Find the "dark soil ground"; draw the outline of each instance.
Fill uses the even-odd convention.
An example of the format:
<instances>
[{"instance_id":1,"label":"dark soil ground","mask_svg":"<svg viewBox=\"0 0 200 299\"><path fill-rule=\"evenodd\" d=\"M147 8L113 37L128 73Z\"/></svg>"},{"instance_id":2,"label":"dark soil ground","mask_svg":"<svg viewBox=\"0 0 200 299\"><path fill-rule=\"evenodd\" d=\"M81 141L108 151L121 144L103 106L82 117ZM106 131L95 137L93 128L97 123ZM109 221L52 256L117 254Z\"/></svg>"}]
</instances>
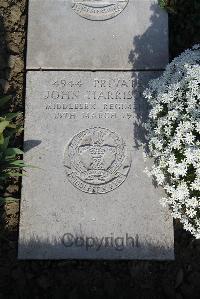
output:
<instances>
[{"instance_id":1,"label":"dark soil ground","mask_svg":"<svg viewBox=\"0 0 200 299\"><path fill-rule=\"evenodd\" d=\"M194 240L190 235L183 231L179 224L175 222L175 250L176 258L175 262L131 261L122 262L78 261L17 261L18 222L19 218L19 203L10 203L0 207L0 298L68 298L72 299L77 298L142 298L155 299L164 298L174 298L178 299L185 298L200 298L200 240ZM11 110L24 111L25 72L24 70L26 45L27 0L0 0L0 94L12 94L13 98ZM200 25L200 0L177 0L175 6L176 14L170 16L170 52L172 58L183 50L198 42ZM20 182L11 182L5 188L4 196L10 195L20 197ZM17 145L22 144L21 139L17 139Z\"/></svg>"}]
</instances>

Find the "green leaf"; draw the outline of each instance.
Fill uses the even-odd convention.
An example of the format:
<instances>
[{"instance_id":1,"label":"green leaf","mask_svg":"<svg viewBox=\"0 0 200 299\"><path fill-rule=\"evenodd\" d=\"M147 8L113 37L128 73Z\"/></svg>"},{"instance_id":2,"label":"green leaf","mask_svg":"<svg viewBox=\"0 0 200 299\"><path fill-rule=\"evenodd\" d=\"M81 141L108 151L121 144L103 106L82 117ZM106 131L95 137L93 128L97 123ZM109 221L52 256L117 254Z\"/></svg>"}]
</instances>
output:
<instances>
[{"instance_id":1,"label":"green leaf","mask_svg":"<svg viewBox=\"0 0 200 299\"><path fill-rule=\"evenodd\" d=\"M26 176L24 174L17 172L8 172L7 175L9 177L21 177Z\"/></svg>"},{"instance_id":2,"label":"green leaf","mask_svg":"<svg viewBox=\"0 0 200 299\"><path fill-rule=\"evenodd\" d=\"M4 176L0 175L0 181L5 182L7 178L4 174Z\"/></svg>"},{"instance_id":3,"label":"green leaf","mask_svg":"<svg viewBox=\"0 0 200 299\"><path fill-rule=\"evenodd\" d=\"M14 202L18 201L17 202L21 200L16 198L10 197L4 197L6 198L0 197L0 206L10 202Z\"/></svg>"},{"instance_id":4,"label":"green leaf","mask_svg":"<svg viewBox=\"0 0 200 299\"><path fill-rule=\"evenodd\" d=\"M12 138L14 134L15 136L16 132L17 134L16 129L12 129L8 128L8 130L6 132L6 137Z\"/></svg>"},{"instance_id":5,"label":"green leaf","mask_svg":"<svg viewBox=\"0 0 200 299\"><path fill-rule=\"evenodd\" d=\"M4 152L7 148L9 143L10 137L5 137L7 138L3 138L2 141L0 137L0 152ZM1 136L3 136L2 134Z\"/></svg>"},{"instance_id":6,"label":"green leaf","mask_svg":"<svg viewBox=\"0 0 200 299\"><path fill-rule=\"evenodd\" d=\"M1 122L0 123L0 133L1 135L4 131L6 127L7 128L9 126L10 122L5 120Z\"/></svg>"},{"instance_id":7,"label":"green leaf","mask_svg":"<svg viewBox=\"0 0 200 299\"><path fill-rule=\"evenodd\" d=\"M166 4L165 0L158 0L158 2L161 8L165 8Z\"/></svg>"},{"instance_id":8,"label":"green leaf","mask_svg":"<svg viewBox=\"0 0 200 299\"><path fill-rule=\"evenodd\" d=\"M29 166L12 166L11 164L7 163L8 164L4 164L4 165L0 167L0 170L5 172L13 169L17 169L15 170L21 169Z\"/></svg>"},{"instance_id":9,"label":"green leaf","mask_svg":"<svg viewBox=\"0 0 200 299\"><path fill-rule=\"evenodd\" d=\"M17 166L18 166L21 167L19 166L24 165L24 162L22 160L18 160L11 162L10 165Z\"/></svg>"},{"instance_id":10,"label":"green leaf","mask_svg":"<svg viewBox=\"0 0 200 299\"><path fill-rule=\"evenodd\" d=\"M4 143L4 137L2 132L0 135L0 145L3 145Z\"/></svg>"},{"instance_id":11,"label":"green leaf","mask_svg":"<svg viewBox=\"0 0 200 299\"><path fill-rule=\"evenodd\" d=\"M12 120L21 114L18 112L16 113L7 113L1 116L3 117L7 120L11 121Z\"/></svg>"},{"instance_id":12,"label":"green leaf","mask_svg":"<svg viewBox=\"0 0 200 299\"><path fill-rule=\"evenodd\" d=\"M0 100L0 108L1 108L11 100L11 96L3 96L5 97L1 97Z\"/></svg>"},{"instance_id":13,"label":"green leaf","mask_svg":"<svg viewBox=\"0 0 200 299\"><path fill-rule=\"evenodd\" d=\"M17 148L8 148L5 152L6 157L15 157L16 155L20 155L24 154L24 152Z\"/></svg>"},{"instance_id":14,"label":"green leaf","mask_svg":"<svg viewBox=\"0 0 200 299\"><path fill-rule=\"evenodd\" d=\"M10 123L7 127L10 129L16 129L16 125L12 123Z\"/></svg>"},{"instance_id":15,"label":"green leaf","mask_svg":"<svg viewBox=\"0 0 200 299\"><path fill-rule=\"evenodd\" d=\"M0 160L0 170L2 171L6 171L6 169L14 169L28 167L36 168L36 167L26 164L25 164L23 160L16 160L12 158L5 160L7 159Z\"/></svg>"}]
</instances>

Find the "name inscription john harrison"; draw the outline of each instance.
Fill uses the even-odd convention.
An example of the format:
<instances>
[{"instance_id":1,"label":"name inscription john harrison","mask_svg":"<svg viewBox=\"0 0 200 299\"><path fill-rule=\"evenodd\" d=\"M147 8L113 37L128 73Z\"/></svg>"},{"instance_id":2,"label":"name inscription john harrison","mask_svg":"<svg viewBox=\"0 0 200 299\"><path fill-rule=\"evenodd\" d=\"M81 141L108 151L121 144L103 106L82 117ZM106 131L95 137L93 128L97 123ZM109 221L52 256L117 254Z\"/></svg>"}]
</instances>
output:
<instances>
[{"instance_id":1,"label":"name inscription john harrison","mask_svg":"<svg viewBox=\"0 0 200 299\"><path fill-rule=\"evenodd\" d=\"M121 13L127 5L129 0L72 0L72 7L75 12L82 17L90 20L101 21L113 18L114 17Z\"/></svg>"},{"instance_id":2,"label":"name inscription john harrison","mask_svg":"<svg viewBox=\"0 0 200 299\"><path fill-rule=\"evenodd\" d=\"M80 132L72 138L66 149L64 156L64 164L66 168L66 173L69 180L76 188L86 193L99 194L110 192L120 186L125 180L128 174L131 164L131 157L126 145L122 138L116 133L106 128L97 127L93 127Z\"/></svg>"}]
</instances>

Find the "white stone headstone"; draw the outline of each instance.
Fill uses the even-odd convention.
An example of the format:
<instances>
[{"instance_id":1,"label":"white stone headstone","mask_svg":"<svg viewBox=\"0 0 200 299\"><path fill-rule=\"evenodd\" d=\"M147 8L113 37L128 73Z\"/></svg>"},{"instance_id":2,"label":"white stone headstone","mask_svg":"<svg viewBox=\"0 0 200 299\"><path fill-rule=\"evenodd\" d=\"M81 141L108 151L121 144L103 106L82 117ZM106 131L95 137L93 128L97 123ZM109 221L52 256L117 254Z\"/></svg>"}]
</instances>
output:
<instances>
[{"instance_id":1,"label":"white stone headstone","mask_svg":"<svg viewBox=\"0 0 200 299\"><path fill-rule=\"evenodd\" d=\"M168 211L161 207L159 200L163 195L163 191L155 186L152 181L144 172L145 168L150 161L144 162L141 143L145 141L143 125L148 116L148 105L141 95L149 80L158 76L168 60L167 37L167 15L158 8L157 1L109 0L67 0L30 0L29 11L25 134L25 161L37 167L28 169L23 181L19 241L19 259L144 259L169 260L174 258L173 239L173 223Z\"/></svg>"},{"instance_id":2,"label":"white stone headstone","mask_svg":"<svg viewBox=\"0 0 200 299\"><path fill-rule=\"evenodd\" d=\"M123 10L120 9L118 15L104 21L104 13L99 14L102 20L89 20L81 16L87 10L95 11L95 8L90 8L88 3L96 1L55 0L29 0L28 38L27 69L48 69L65 70L69 69L78 70L130 70L134 69L141 70L146 69L153 70L163 69L168 61L168 21L167 14L158 7L157 0L129 0L122 1ZM79 6L80 13L73 5L74 2L78 2L87 3L83 6ZM109 8L115 11L116 6L112 4ZM104 0L100 1L96 3L108 2ZM101 10L97 7L96 11ZM117 0L109 2L118 2Z\"/></svg>"}]
</instances>

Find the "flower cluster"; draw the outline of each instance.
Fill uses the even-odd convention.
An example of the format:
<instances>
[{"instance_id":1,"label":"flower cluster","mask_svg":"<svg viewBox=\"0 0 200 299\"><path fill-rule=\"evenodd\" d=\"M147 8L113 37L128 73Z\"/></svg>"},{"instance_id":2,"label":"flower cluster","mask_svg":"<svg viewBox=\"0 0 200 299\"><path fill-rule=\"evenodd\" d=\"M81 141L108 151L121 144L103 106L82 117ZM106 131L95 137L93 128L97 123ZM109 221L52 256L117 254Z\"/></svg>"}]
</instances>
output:
<instances>
[{"instance_id":1,"label":"flower cluster","mask_svg":"<svg viewBox=\"0 0 200 299\"><path fill-rule=\"evenodd\" d=\"M170 208L173 217L180 219L185 229L191 232L196 238L200 238L200 45L195 45L192 49L188 49L170 63L161 77L150 82L148 88L144 91L144 96L151 105L148 122L145 124L147 135L148 146L146 150L146 154L153 159L154 163L151 169L147 170L148 174L153 176L159 185L163 186L166 192L166 197L161 199L161 204Z\"/></svg>"}]
</instances>

